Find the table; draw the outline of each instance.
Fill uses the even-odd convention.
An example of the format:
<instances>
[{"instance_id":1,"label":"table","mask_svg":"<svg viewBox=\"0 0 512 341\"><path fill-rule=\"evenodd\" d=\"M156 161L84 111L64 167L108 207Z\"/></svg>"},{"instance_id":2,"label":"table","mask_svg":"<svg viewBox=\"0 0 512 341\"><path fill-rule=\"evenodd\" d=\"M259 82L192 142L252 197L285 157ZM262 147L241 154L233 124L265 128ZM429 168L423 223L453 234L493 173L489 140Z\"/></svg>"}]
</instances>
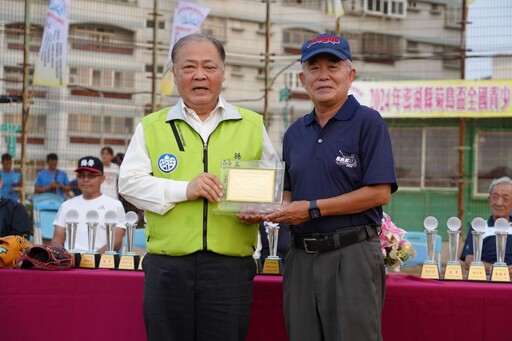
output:
<instances>
[{"instance_id":1,"label":"table","mask_svg":"<svg viewBox=\"0 0 512 341\"><path fill-rule=\"evenodd\" d=\"M2 311L0 322L1 338L7 340L100 340L136 341L145 339L142 311L143 274L140 272L74 269L69 271L18 270L1 269L0 274L0 304ZM415 275L392 274L388 275L385 304L383 314L383 340L416 340L509 340L510 328L512 321L512 285L508 283L485 283L424 280ZM247 340L287 341L282 310L282 278L275 276L256 276L254 287L254 299L251 314L251 323Z\"/></svg>"}]
</instances>

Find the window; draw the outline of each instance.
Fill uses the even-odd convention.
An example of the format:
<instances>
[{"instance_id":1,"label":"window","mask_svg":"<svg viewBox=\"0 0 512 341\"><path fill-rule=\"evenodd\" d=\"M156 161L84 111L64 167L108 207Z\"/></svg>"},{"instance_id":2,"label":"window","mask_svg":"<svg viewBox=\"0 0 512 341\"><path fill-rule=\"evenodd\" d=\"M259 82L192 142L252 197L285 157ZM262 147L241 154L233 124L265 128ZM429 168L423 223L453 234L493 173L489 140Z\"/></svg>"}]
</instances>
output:
<instances>
[{"instance_id":1,"label":"window","mask_svg":"<svg viewBox=\"0 0 512 341\"><path fill-rule=\"evenodd\" d=\"M300 71L288 71L283 74L284 80L284 86L286 86L290 91L295 92L305 92L305 91L300 80L298 74L299 76Z\"/></svg>"},{"instance_id":2,"label":"window","mask_svg":"<svg viewBox=\"0 0 512 341\"><path fill-rule=\"evenodd\" d=\"M292 29L287 29L283 30L283 45L286 49L288 47L298 49L300 53L300 48L305 41L315 38L318 34L304 29L296 28Z\"/></svg>"},{"instance_id":3,"label":"window","mask_svg":"<svg viewBox=\"0 0 512 341\"><path fill-rule=\"evenodd\" d=\"M4 67L4 79L7 85L11 89L21 89L23 84L23 69L20 67ZM32 66L28 71L28 77L29 85L32 85L34 68Z\"/></svg>"},{"instance_id":4,"label":"window","mask_svg":"<svg viewBox=\"0 0 512 341\"><path fill-rule=\"evenodd\" d=\"M153 65L151 64L146 64L145 67L145 72L151 73L153 70ZM162 65L157 65L157 73L162 74L164 69L164 66Z\"/></svg>"},{"instance_id":5,"label":"window","mask_svg":"<svg viewBox=\"0 0 512 341\"><path fill-rule=\"evenodd\" d=\"M428 127L424 128L390 128L391 137L398 181L401 187L438 188L457 189L458 164L458 153L459 135L457 127L449 128L441 128Z\"/></svg>"},{"instance_id":6,"label":"window","mask_svg":"<svg viewBox=\"0 0 512 341\"><path fill-rule=\"evenodd\" d=\"M227 38L226 29L227 23L227 19L225 18L214 16L208 16L205 21L202 27L201 32L208 35L212 35L222 42L226 42Z\"/></svg>"},{"instance_id":7,"label":"window","mask_svg":"<svg viewBox=\"0 0 512 341\"><path fill-rule=\"evenodd\" d=\"M406 16L407 4L406 0L364 0L364 11L367 13L377 15L382 15L400 17Z\"/></svg>"},{"instance_id":8,"label":"window","mask_svg":"<svg viewBox=\"0 0 512 341\"><path fill-rule=\"evenodd\" d=\"M135 36L133 32L128 30L111 26L107 26L87 25L83 24L81 25L71 25L69 32L70 41L72 49L121 54L133 54Z\"/></svg>"},{"instance_id":9,"label":"window","mask_svg":"<svg viewBox=\"0 0 512 341\"><path fill-rule=\"evenodd\" d=\"M398 36L393 36L384 34L374 33L368 32L363 34L363 54L367 57L381 57L385 58L401 56L403 52L405 41L404 39Z\"/></svg>"},{"instance_id":10,"label":"window","mask_svg":"<svg viewBox=\"0 0 512 341\"><path fill-rule=\"evenodd\" d=\"M154 21L150 19L146 20L146 27L149 28L153 28L153 25ZM158 29L165 29L165 21L158 21Z\"/></svg>"},{"instance_id":11,"label":"window","mask_svg":"<svg viewBox=\"0 0 512 341\"><path fill-rule=\"evenodd\" d=\"M444 23L446 27L455 28L461 28L462 20L462 8L461 4L456 5L454 4L448 4L446 5L445 16L445 21Z\"/></svg>"},{"instance_id":12,"label":"window","mask_svg":"<svg viewBox=\"0 0 512 341\"><path fill-rule=\"evenodd\" d=\"M510 157L510 151L512 144L512 132L479 132L476 136L476 161L477 185L476 183L477 193L488 193L489 186L493 179L505 176L512 176L512 160Z\"/></svg>"},{"instance_id":13,"label":"window","mask_svg":"<svg viewBox=\"0 0 512 341\"><path fill-rule=\"evenodd\" d=\"M30 114L28 120L28 126L27 128L30 134L42 134L42 135L46 134L46 115L38 114ZM18 113L4 113L4 123L9 123L18 125L22 125L22 116Z\"/></svg>"},{"instance_id":14,"label":"window","mask_svg":"<svg viewBox=\"0 0 512 341\"><path fill-rule=\"evenodd\" d=\"M99 136L103 134L120 135L124 135L128 137L132 135L134 131L133 117L119 116L114 116L90 114L69 113L68 118L68 131L73 134L92 136Z\"/></svg>"}]
</instances>

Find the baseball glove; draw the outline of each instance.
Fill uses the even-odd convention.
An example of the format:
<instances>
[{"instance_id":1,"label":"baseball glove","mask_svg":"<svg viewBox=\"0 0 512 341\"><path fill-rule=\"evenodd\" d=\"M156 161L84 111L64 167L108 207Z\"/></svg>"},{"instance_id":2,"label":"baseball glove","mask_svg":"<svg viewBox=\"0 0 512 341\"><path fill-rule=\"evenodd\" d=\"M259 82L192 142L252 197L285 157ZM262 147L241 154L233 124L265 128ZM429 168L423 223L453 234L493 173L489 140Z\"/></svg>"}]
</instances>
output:
<instances>
[{"instance_id":1,"label":"baseball glove","mask_svg":"<svg viewBox=\"0 0 512 341\"><path fill-rule=\"evenodd\" d=\"M34 245L23 254L20 256L21 266L22 269L35 267L36 268L50 270L69 270L73 264L72 257L64 247L53 245Z\"/></svg>"},{"instance_id":2,"label":"baseball glove","mask_svg":"<svg viewBox=\"0 0 512 341\"><path fill-rule=\"evenodd\" d=\"M10 235L5 237L0 238L0 268L19 268L19 264L18 260L22 253L33 245L26 239L20 236L16 235Z\"/></svg>"}]
</instances>

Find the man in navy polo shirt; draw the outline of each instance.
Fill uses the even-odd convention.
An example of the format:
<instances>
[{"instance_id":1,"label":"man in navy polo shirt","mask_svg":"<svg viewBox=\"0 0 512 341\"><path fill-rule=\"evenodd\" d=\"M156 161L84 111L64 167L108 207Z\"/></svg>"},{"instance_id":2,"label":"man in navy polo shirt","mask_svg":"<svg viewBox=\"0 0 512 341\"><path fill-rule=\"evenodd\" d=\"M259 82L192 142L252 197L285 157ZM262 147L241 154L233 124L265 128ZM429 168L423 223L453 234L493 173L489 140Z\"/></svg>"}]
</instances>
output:
<instances>
[{"instance_id":1,"label":"man in navy polo shirt","mask_svg":"<svg viewBox=\"0 0 512 341\"><path fill-rule=\"evenodd\" d=\"M387 126L378 112L362 105L348 92L356 73L352 63L352 57L348 41L342 37L325 33L303 44L301 60L303 70L299 77L314 105L314 110L291 125L285 134L283 144L283 158L286 163L283 206L279 211L265 217L269 221L291 224L291 247L287 257L284 274L284 307L287 329L290 340L381 340L381 312L384 300L385 270L378 235L382 217L382 208L390 199L391 194L397 190L397 184L390 138Z\"/></svg>"},{"instance_id":2,"label":"man in navy polo shirt","mask_svg":"<svg viewBox=\"0 0 512 341\"><path fill-rule=\"evenodd\" d=\"M498 218L505 218L510 222L512 219L511 213L512 209L512 179L508 177L502 177L491 182L489 190L488 202L492 214L489 218L487 224L488 227L484 235L482 249L481 260L489 273L492 266L497 260L496 243L494 224ZM474 259L472 228L470 227L460 258L468 268ZM509 267L509 273L512 273L512 227L509 227L506 246L505 257L505 262Z\"/></svg>"}]
</instances>

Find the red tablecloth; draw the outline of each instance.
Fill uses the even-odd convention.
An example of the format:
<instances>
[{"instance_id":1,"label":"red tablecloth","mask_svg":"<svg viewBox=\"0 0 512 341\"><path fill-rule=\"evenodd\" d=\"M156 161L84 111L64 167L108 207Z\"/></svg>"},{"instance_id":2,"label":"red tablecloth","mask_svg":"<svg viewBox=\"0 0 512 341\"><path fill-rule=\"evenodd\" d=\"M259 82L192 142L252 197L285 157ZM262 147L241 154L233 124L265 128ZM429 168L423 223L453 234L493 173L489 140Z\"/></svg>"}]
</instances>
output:
<instances>
[{"instance_id":1,"label":"red tablecloth","mask_svg":"<svg viewBox=\"0 0 512 341\"><path fill-rule=\"evenodd\" d=\"M104 270L86 270L74 269L70 271L56 272L37 270L0 270L0 340L104 340L137 341L146 339L142 315L143 274L139 272ZM462 340L466 341L481 340L511 340L512 310L512 284L455 282L424 280L412 275L389 275L388 279L383 319L383 340ZM248 340L287 341L282 310L282 277L256 276Z\"/></svg>"}]
</instances>

